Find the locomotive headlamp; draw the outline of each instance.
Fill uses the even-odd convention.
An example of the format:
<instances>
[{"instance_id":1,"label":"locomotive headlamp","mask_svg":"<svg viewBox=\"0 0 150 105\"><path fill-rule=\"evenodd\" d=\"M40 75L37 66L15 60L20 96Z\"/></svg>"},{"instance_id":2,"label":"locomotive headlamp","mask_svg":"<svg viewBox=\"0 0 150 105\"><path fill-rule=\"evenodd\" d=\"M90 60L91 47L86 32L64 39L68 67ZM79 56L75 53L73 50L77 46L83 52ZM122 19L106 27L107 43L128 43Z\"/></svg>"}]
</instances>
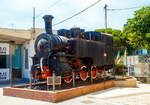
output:
<instances>
[{"instance_id":1,"label":"locomotive headlamp","mask_svg":"<svg viewBox=\"0 0 150 105\"><path fill-rule=\"evenodd\" d=\"M37 46L39 52L40 51L44 51L44 50L47 46L48 45L48 41L44 39L40 39Z\"/></svg>"},{"instance_id":2,"label":"locomotive headlamp","mask_svg":"<svg viewBox=\"0 0 150 105\"><path fill-rule=\"evenodd\" d=\"M104 57L108 56L107 55L107 53L104 53Z\"/></svg>"},{"instance_id":3,"label":"locomotive headlamp","mask_svg":"<svg viewBox=\"0 0 150 105\"><path fill-rule=\"evenodd\" d=\"M37 55L39 58L44 57L50 56L49 55L51 51L51 47L50 38L48 34L43 34L45 33L42 34L38 36L36 42L35 40L35 44L34 48L35 46L35 51Z\"/></svg>"}]
</instances>

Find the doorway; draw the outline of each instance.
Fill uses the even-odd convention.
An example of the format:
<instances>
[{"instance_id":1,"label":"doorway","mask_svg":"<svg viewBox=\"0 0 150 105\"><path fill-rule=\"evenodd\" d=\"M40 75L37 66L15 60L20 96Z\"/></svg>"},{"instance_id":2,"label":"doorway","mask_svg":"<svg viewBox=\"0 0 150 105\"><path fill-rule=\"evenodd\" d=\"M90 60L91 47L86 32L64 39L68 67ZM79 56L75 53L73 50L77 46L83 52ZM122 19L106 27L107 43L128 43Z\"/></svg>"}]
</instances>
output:
<instances>
[{"instance_id":1,"label":"doorway","mask_svg":"<svg viewBox=\"0 0 150 105\"><path fill-rule=\"evenodd\" d=\"M13 48L12 62L12 71L14 81L15 80L23 78L22 77L22 45L14 45Z\"/></svg>"}]
</instances>

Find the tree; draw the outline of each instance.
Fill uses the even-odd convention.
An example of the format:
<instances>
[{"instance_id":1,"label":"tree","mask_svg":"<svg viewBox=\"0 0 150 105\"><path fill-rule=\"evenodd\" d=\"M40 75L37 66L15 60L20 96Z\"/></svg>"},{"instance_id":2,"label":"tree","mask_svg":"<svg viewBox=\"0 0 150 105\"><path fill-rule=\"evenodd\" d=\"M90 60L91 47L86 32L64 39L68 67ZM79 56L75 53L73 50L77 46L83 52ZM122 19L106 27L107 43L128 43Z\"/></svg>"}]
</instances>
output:
<instances>
[{"instance_id":1,"label":"tree","mask_svg":"<svg viewBox=\"0 0 150 105\"><path fill-rule=\"evenodd\" d=\"M119 47L119 50L123 50L122 51L126 48L124 47L127 46L127 44L125 38L126 38L124 34L123 34L121 30L114 29L110 28L108 28L107 31L108 33L113 35L114 43L114 47L118 49ZM94 31L99 32L105 33L105 29L98 29Z\"/></svg>"},{"instance_id":2,"label":"tree","mask_svg":"<svg viewBox=\"0 0 150 105\"><path fill-rule=\"evenodd\" d=\"M124 27L123 32L124 35L127 39L126 40L129 45L134 48L136 48L140 47L146 49L150 49L149 45L150 47L150 7L142 7L142 8L136 11L135 10L134 17L127 20L127 26Z\"/></svg>"},{"instance_id":3,"label":"tree","mask_svg":"<svg viewBox=\"0 0 150 105\"><path fill-rule=\"evenodd\" d=\"M97 29L94 31L99 32L105 33L105 29ZM107 33L112 34L112 28L107 28Z\"/></svg>"}]
</instances>

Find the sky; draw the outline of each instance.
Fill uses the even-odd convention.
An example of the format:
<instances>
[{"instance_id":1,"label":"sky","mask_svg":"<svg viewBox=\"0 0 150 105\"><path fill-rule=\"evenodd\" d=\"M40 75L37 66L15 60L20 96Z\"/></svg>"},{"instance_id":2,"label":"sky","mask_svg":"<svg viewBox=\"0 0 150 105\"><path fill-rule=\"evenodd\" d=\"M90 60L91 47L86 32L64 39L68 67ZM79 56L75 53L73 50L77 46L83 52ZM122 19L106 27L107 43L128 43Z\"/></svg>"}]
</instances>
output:
<instances>
[{"instance_id":1,"label":"sky","mask_svg":"<svg viewBox=\"0 0 150 105\"><path fill-rule=\"evenodd\" d=\"M44 22L42 18L44 15L49 14L54 16L53 23L54 24L71 16L97 1L98 0L0 0L0 28L24 29L31 29L33 25L33 7L35 7L36 20L35 27L38 28L44 28ZM56 30L59 29L69 29L73 27L79 27L86 30L87 31L91 31L96 29L105 28L104 5L106 4L108 5L108 9L116 9L129 8L136 7L149 6L150 4L150 0L101 0L100 2L86 11L79 15L63 23L62 23L52 27ZM134 11L139 9L137 7L136 9L128 10L109 11L107 12L108 22L108 26L109 28L118 29L123 29L123 25L126 23L128 18L132 18L134 15Z\"/></svg>"}]
</instances>

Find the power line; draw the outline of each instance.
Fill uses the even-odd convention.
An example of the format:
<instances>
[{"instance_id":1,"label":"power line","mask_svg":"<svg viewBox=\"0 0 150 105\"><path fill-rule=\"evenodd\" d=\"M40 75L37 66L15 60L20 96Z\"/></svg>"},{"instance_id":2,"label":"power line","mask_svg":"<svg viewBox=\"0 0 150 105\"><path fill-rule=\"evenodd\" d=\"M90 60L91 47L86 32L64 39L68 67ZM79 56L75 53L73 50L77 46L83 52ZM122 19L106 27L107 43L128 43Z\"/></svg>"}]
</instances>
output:
<instances>
[{"instance_id":1,"label":"power line","mask_svg":"<svg viewBox=\"0 0 150 105\"><path fill-rule=\"evenodd\" d=\"M41 13L36 16L36 18L37 18L48 10L56 5L58 4L56 3L58 3L62 0L58 0L55 2L46 9Z\"/></svg>"},{"instance_id":2,"label":"power line","mask_svg":"<svg viewBox=\"0 0 150 105\"><path fill-rule=\"evenodd\" d=\"M125 10L129 10L134 9L141 8L141 6L137 6L137 7L126 8L114 9L106 9L109 11L114 11Z\"/></svg>"},{"instance_id":3,"label":"power line","mask_svg":"<svg viewBox=\"0 0 150 105\"><path fill-rule=\"evenodd\" d=\"M99 0L97 1L91 5L87 7L81 11L75 14L70 17L63 20L55 24L52 25L54 26L60 24L68 20L69 20L74 17L82 13L90 8L94 6L101 1L103 0Z\"/></svg>"}]
</instances>

